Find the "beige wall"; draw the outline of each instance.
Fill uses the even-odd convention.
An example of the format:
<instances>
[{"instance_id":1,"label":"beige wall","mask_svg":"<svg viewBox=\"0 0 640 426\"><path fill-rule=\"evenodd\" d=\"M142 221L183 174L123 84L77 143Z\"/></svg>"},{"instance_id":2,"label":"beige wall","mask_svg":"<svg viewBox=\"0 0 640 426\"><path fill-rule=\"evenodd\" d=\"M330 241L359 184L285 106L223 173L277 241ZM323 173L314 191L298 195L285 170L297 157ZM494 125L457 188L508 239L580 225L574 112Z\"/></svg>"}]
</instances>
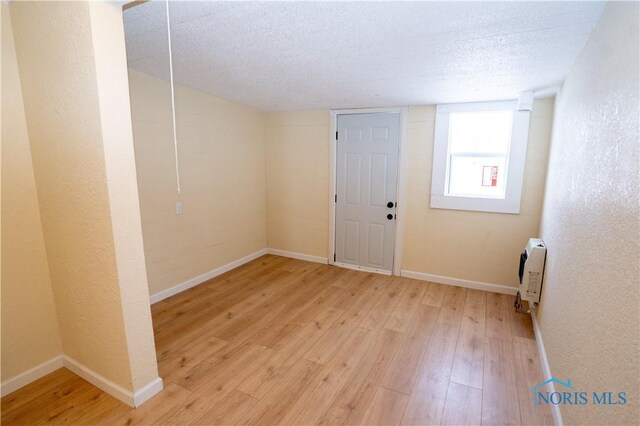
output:
<instances>
[{"instance_id":1,"label":"beige wall","mask_svg":"<svg viewBox=\"0 0 640 426\"><path fill-rule=\"evenodd\" d=\"M157 376L147 290L135 189L136 185L131 132L127 116L128 95L121 12L118 4L71 2L12 2L10 6L38 199L45 245L64 354L127 390L134 391ZM128 213L128 218L114 212L120 209Z\"/></svg>"},{"instance_id":2,"label":"beige wall","mask_svg":"<svg viewBox=\"0 0 640 426\"><path fill-rule=\"evenodd\" d=\"M158 377L155 348L150 309L148 303L149 298L138 194L128 79L122 10L117 4L101 2L91 2L89 6L90 14L102 135L109 203L117 273L131 374L133 390L140 389Z\"/></svg>"},{"instance_id":3,"label":"beige wall","mask_svg":"<svg viewBox=\"0 0 640 426\"><path fill-rule=\"evenodd\" d=\"M328 111L306 112L273 113L268 114L266 123L267 163L268 246L271 248L328 258L328 234L329 148L330 116Z\"/></svg>"},{"instance_id":4,"label":"beige wall","mask_svg":"<svg viewBox=\"0 0 640 426\"><path fill-rule=\"evenodd\" d=\"M176 184L171 119L170 89L167 82L130 69L129 73L134 136L144 240L149 280L150 293L154 294L262 249L266 247L266 186L264 131L264 114L260 111L180 86L176 87L177 133L180 149L181 194L176 194ZM175 204L179 200L183 205L183 215L175 215Z\"/></svg>"},{"instance_id":5,"label":"beige wall","mask_svg":"<svg viewBox=\"0 0 640 426\"><path fill-rule=\"evenodd\" d=\"M538 317L552 375L562 380L570 378L575 389L587 392L626 391L630 400L628 406L561 406L561 413L566 424L638 424L638 395L640 371L639 260L639 186L638 182L639 142L639 57L638 3L608 3L602 17L569 75L558 97L541 231L548 248L545 282Z\"/></svg>"},{"instance_id":6,"label":"beige wall","mask_svg":"<svg viewBox=\"0 0 640 426\"><path fill-rule=\"evenodd\" d=\"M409 137L407 203L402 269L462 279L517 287L517 267L519 255L529 238L537 236L545 181L546 165L553 113L553 99L535 100L531 118L520 215L436 209L430 209L430 199L435 113L435 106L409 108Z\"/></svg>"},{"instance_id":7,"label":"beige wall","mask_svg":"<svg viewBox=\"0 0 640 426\"><path fill-rule=\"evenodd\" d=\"M1 243L3 247L1 276L2 288L1 313L1 381L9 379L61 354L62 350L43 238L24 110L8 6L4 1L1 5L2 79L2 126L1 130L2 174L1 196L3 208L1 219Z\"/></svg>"},{"instance_id":8,"label":"beige wall","mask_svg":"<svg viewBox=\"0 0 640 426\"><path fill-rule=\"evenodd\" d=\"M521 215L514 215L430 209L431 172L434 132L435 106L409 107L407 204L402 269L457 278L511 286L517 286L516 268L519 255L530 236L537 236L542 200L553 111L553 99L536 100L531 120ZM266 134L267 144L268 220L268 247L313 255L328 257L328 215L329 147L330 117L328 111L306 112L272 113L267 116Z\"/></svg>"}]
</instances>

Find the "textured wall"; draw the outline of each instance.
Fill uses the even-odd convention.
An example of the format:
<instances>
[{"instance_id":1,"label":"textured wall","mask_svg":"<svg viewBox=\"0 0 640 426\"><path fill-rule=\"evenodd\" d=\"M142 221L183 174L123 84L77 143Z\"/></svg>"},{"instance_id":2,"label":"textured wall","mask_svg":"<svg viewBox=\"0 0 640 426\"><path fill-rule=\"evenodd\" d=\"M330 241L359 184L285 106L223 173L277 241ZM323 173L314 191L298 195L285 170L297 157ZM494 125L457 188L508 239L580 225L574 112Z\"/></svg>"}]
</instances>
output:
<instances>
[{"instance_id":1,"label":"textured wall","mask_svg":"<svg viewBox=\"0 0 640 426\"><path fill-rule=\"evenodd\" d=\"M133 390L139 389L158 377L155 348L150 308L148 302L149 298L138 194L131 115L122 11L118 4L103 2L89 2L96 69L98 95L109 202L117 271L128 352L131 367Z\"/></svg>"},{"instance_id":2,"label":"textured wall","mask_svg":"<svg viewBox=\"0 0 640 426\"><path fill-rule=\"evenodd\" d=\"M535 100L531 118L520 215L436 209L430 209L430 197L435 115L435 107L411 107L409 116L408 193L402 269L458 278L517 287L517 265L519 255L529 238L537 236L540 216L553 111L553 99Z\"/></svg>"},{"instance_id":3,"label":"textured wall","mask_svg":"<svg viewBox=\"0 0 640 426\"><path fill-rule=\"evenodd\" d=\"M561 379L569 378L579 391L626 391L631 399L627 407L561 406L562 416L566 424L638 424L638 394L640 370L639 283L638 259L639 247L639 192L638 177L639 57L638 3L608 3L603 16L565 82L557 101L554 133L550 156L541 233L548 247L546 277L538 316L552 375Z\"/></svg>"},{"instance_id":4,"label":"textured wall","mask_svg":"<svg viewBox=\"0 0 640 426\"><path fill-rule=\"evenodd\" d=\"M553 99L535 101L531 123L522 201L521 215L513 215L430 209L431 172L434 132L435 106L409 107L409 149L408 194L402 269L512 286L517 285L516 268L519 255L529 237L537 235L540 216L553 111ZM266 134L267 146L268 247L327 257L328 236L329 122L330 117L327 111L307 112L271 113L267 115Z\"/></svg>"},{"instance_id":5,"label":"textured wall","mask_svg":"<svg viewBox=\"0 0 640 426\"><path fill-rule=\"evenodd\" d=\"M329 138L330 116L328 111L306 112L272 113L267 115L266 128L267 153L268 245L272 248L328 258L328 232Z\"/></svg>"},{"instance_id":6,"label":"textured wall","mask_svg":"<svg viewBox=\"0 0 640 426\"><path fill-rule=\"evenodd\" d=\"M132 209L131 198L135 191L130 129L127 135L126 122L116 129L112 127L127 103L125 63L121 18L117 4L91 4L84 2L12 2L10 6L35 178L46 250L64 353L94 371L128 390L136 390L140 382L156 375L148 308L145 286L142 248L135 230L137 217L134 209L128 223L124 223L122 216L112 216L112 208ZM122 299L121 286L126 286L128 295L137 294L138 306ZM110 205L110 191L119 192L114 205ZM145 353L152 358L141 360L131 358ZM123 173L121 180L113 179L113 172Z\"/></svg>"},{"instance_id":7,"label":"textured wall","mask_svg":"<svg viewBox=\"0 0 640 426\"><path fill-rule=\"evenodd\" d=\"M180 149L181 194L177 195L171 120L170 88L167 82L130 69L129 73L134 137L144 241L150 292L154 294L266 247L266 221L265 152L263 131L264 117L262 112L180 86L176 87L177 130ZM175 204L178 200L183 203L183 214L175 215Z\"/></svg>"},{"instance_id":8,"label":"textured wall","mask_svg":"<svg viewBox=\"0 0 640 426\"><path fill-rule=\"evenodd\" d=\"M1 5L2 79L2 116L1 121L2 181L1 196L3 205L1 223L2 264L1 337L1 381L9 379L59 355L62 350L45 250L25 117L8 6L4 1Z\"/></svg>"}]
</instances>

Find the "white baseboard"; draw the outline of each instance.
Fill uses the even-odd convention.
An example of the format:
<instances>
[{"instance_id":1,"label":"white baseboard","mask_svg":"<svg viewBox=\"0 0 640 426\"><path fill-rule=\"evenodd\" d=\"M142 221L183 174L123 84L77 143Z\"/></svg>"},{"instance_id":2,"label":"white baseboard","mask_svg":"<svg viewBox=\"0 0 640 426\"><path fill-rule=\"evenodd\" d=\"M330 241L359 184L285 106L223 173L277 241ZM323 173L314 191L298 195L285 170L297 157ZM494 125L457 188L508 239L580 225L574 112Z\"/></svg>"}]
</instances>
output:
<instances>
[{"instance_id":1,"label":"white baseboard","mask_svg":"<svg viewBox=\"0 0 640 426\"><path fill-rule=\"evenodd\" d=\"M544 378L545 381L551 379L552 375L540 329L537 319L535 307L531 307L530 311L539 354L542 365ZM562 426L563 422L560 410L558 404L548 404L554 420L554 424L558 426ZM551 393L555 392L555 387L553 382L551 382L546 385L549 392Z\"/></svg>"},{"instance_id":2,"label":"white baseboard","mask_svg":"<svg viewBox=\"0 0 640 426\"><path fill-rule=\"evenodd\" d=\"M164 290L150 296L150 304L153 304L184 291L233 269L267 254L280 256L312 262L325 264L329 263L328 258L271 248L265 248L242 258L229 263L206 273ZM419 272L405 270L401 270L401 276L421 280L456 286L476 289L512 295L517 294L517 288L513 287L489 283L461 279ZM354 269L364 270L363 268L340 264L336 266L351 267ZM386 271L380 271L365 269L370 272L389 273Z\"/></svg>"},{"instance_id":3,"label":"white baseboard","mask_svg":"<svg viewBox=\"0 0 640 426\"><path fill-rule=\"evenodd\" d=\"M157 378L134 393L125 389L66 355L61 355L43 363L19 375L7 380L0 384L0 395L3 397L64 366L79 376L111 395L129 405L135 407L139 406L163 389L163 383L161 378ZM260 257L266 254L270 254L302 260L326 264L329 262L327 258L275 249L265 248L189 280L150 296L150 304L155 303L186 290Z\"/></svg>"},{"instance_id":4,"label":"white baseboard","mask_svg":"<svg viewBox=\"0 0 640 426\"><path fill-rule=\"evenodd\" d=\"M70 370L74 373L105 392L117 399L132 407L137 407L163 389L163 384L162 379L158 378L154 379L148 384L144 386L134 394L132 391L127 390L77 361L66 355L62 355L63 366Z\"/></svg>"},{"instance_id":5,"label":"white baseboard","mask_svg":"<svg viewBox=\"0 0 640 426\"><path fill-rule=\"evenodd\" d=\"M19 375L7 380L0 385L0 395L3 397L63 367L67 368L74 373L100 389L130 406L137 407L141 405L163 389L163 384L162 379L158 377L134 393L123 388L80 363L67 355L60 355L33 368Z\"/></svg>"},{"instance_id":6,"label":"white baseboard","mask_svg":"<svg viewBox=\"0 0 640 426\"><path fill-rule=\"evenodd\" d=\"M264 255L269 254L297 259L307 261L326 264L328 263L328 258L269 248L264 248L249 255L224 265L213 270L193 278L169 288L154 294L150 296L150 304L153 304L172 296L182 292L222 274L260 257Z\"/></svg>"},{"instance_id":7,"label":"white baseboard","mask_svg":"<svg viewBox=\"0 0 640 426\"><path fill-rule=\"evenodd\" d=\"M468 280L449 277L425 273L405 270L401 270L401 276L414 279L461 287L487 291L498 293L513 295L517 295L517 288L513 287L496 284Z\"/></svg>"},{"instance_id":8,"label":"white baseboard","mask_svg":"<svg viewBox=\"0 0 640 426\"><path fill-rule=\"evenodd\" d=\"M149 383L133 394L133 401L134 407L139 407L163 389L163 380L159 377L158 377Z\"/></svg>"},{"instance_id":9,"label":"white baseboard","mask_svg":"<svg viewBox=\"0 0 640 426\"><path fill-rule=\"evenodd\" d=\"M63 367L63 361L62 356L56 356L56 357L34 367L18 375L3 382L0 386L0 397L3 397L49 374L62 367Z\"/></svg>"},{"instance_id":10,"label":"white baseboard","mask_svg":"<svg viewBox=\"0 0 640 426\"><path fill-rule=\"evenodd\" d=\"M281 250L278 249L268 248L266 253L270 254L285 257L301 260L318 263L328 264L328 258L300 253Z\"/></svg>"},{"instance_id":11,"label":"white baseboard","mask_svg":"<svg viewBox=\"0 0 640 426\"><path fill-rule=\"evenodd\" d=\"M169 297L182 292L204 282L258 258L268 253L270 249L262 249L247 256L229 263L179 284L154 294L150 296L150 304L156 303Z\"/></svg>"}]
</instances>

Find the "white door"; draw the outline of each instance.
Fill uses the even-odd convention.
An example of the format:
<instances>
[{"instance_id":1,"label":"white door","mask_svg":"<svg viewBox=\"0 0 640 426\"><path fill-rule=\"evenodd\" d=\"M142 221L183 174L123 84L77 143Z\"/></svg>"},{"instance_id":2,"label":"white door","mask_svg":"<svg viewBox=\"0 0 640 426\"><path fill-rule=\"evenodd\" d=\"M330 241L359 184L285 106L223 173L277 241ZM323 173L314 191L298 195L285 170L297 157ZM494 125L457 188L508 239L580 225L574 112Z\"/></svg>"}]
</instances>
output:
<instances>
[{"instance_id":1,"label":"white door","mask_svg":"<svg viewBox=\"0 0 640 426\"><path fill-rule=\"evenodd\" d=\"M399 147L400 113L367 113L338 115L337 119L336 182L336 203L335 262L386 271L392 271L396 226L397 186Z\"/></svg>"}]
</instances>

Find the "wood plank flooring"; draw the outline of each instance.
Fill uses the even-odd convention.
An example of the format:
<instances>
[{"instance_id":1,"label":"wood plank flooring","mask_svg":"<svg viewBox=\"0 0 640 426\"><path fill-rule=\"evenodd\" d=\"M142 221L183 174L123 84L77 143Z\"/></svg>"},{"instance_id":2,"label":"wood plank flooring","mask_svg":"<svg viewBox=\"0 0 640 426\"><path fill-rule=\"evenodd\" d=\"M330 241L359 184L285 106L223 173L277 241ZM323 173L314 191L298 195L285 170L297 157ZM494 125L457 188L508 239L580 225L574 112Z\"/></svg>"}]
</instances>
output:
<instances>
[{"instance_id":1,"label":"wood plank flooring","mask_svg":"<svg viewBox=\"0 0 640 426\"><path fill-rule=\"evenodd\" d=\"M99 424L103 425L200 424L214 425L249 424L359 424L376 425L553 424L548 408L530 404L530 387L543 379L530 317L513 311L513 297L396 277L389 277L268 255L152 306L158 365L166 389L138 409L131 409L63 368L1 399L1 424Z\"/></svg>"}]
</instances>

